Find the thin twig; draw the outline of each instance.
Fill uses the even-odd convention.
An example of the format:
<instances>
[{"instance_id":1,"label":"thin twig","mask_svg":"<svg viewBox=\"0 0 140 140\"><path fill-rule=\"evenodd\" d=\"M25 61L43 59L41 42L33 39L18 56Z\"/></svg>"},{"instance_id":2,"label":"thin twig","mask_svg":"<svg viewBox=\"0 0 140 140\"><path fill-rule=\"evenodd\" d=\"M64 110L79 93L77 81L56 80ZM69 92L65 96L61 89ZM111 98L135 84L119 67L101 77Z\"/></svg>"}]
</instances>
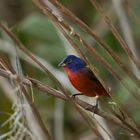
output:
<instances>
[{"instance_id":1,"label":"thin twig","mask_svg":"<svg viewBox=\"0 0 140 140\"><path fill-rule=\"evenodd\" d=\"M104 19L107 24L114 35L118 41L121 45L121 46L127 55L130 59L130 60L134 61L133 62L140 71L140 64L138 60L132 52L128 46L119 33L113 24L110 19L105 13L97 1L98 0L90 0L93 5L94 5L96 9L101 15Z\"/></svg>"},{"instance_id":2,"label":"thin twig","mask_svg":"<svg viewBox=\"0 0 140 140\"><path fill-rule=\"evenodd\" d=\"M81 44L85 46L89 51L91 53L95 55L96 56L95 58L105 66L106 66L106 67L115 78L119 80L130 93L132 93L132 94L137 101L140 101L140 95L136 92L133 93L133 91L128 84L123 81L123 77L118 74L106 60L105 62L105 59L98 53L97 52L94 47L93 47L82 38L76 31L59 17L55 15L55 13L41 0L33 0L38 7L42 10L44 14L48 16L56 23L57 23L56 25L64 27L69 33L70 31L70 35L71 35L77 38ZM104 83L102 83L106 90L108 92L107 88L106 88ZM100 79L99 77L98 79Z\"/></svg>"},{"instance_id":3,"label":"thin twig","mask_svg":"<svg viewBox=\"0 0 140 140\"><path fill-rule=\"evenodd\" d=\"M123 61L121 61L117 54L114 52L112 50L102 39L98 37L94 31L92 31L92 29L77 17L70 11L66 8L60 3L59 2L54 0L50 0L54 5L55 6L65 15L70 19L76 23L80 26L82 30L89 34L96 40L98 44L108 52L108 56L109 54L115 61L128 75L129 76L134 80L139 87L140 87L140 81L137 77L128 67L128 66L123 63Z\"/></svg>"},{"instance_id":4,"label":"thin twig","mask_svg":"<svg viewBox=\"0 0 140 140\"><path fill-rule=\"evenodd\" d=\"M51 138L49 133L46 127L45 128L45 124L43 122L37 109L32 101L33 100L29 97L28 93L27 93L24 92L26 91L23 92L29 104L35 117L36 118L39 125L43 133L42 132L44 138L45 136L45 139L52 140L52 138ZM13 73L12 76L11 73L9 70L5 70L6 73L8 73L6 74L10 76L11 75L11 77L9 77L10 84L12 80L12 78L14 78L19 77L17 76L16 75L12 77ZM15 105L15 99L17 102L17 98L15 94L12 94L15 95L15 98L13 98L14 100L13 101ZM17 80L16 83L18 83L19 82L20 84L20 80ZM31 85L31 83L29 80L28 83L29 81L28 85L30 83ZM15 92L13 90L10 92ZM2 70L3 72L4 74L4 70ZM12 88L11 86L10 91ZM22 82L21 85L22 87ZM10 88L6 87L7 88L9 88L7 90ZM27 94L27 98L26 95L26 94ZM11 96L12 96L12 95L8 95ZM29 85L28 86L29 88Z\"/></svg>"},{"instance_id":5,"label":"thin twig","mask_svg":"<svg viewBox=\"0 0 140 140\"><path fill-rule=\"evenodd\" d=\"M122 4L123 0L119 0L115 1L117 0L112 0L115 8L116 10L117 16L118 14L118 19L119 19L122 30L121 28L122 32L123 30L124 37L130 49L133 53L138 60L138 55L136 49L136 48L133 37L132 36L131 30L129 25L128 20L126 15L124 6ZM133 63L131 63L133 70L133 71L138 78L140 77L140 73L136 67Z\"/></svg>"},{"instance_id":6,"label":"thin twig","mask_svg":"<svg viewBox=\"0 0 140 140\"><path fill-rule=\"evenodd\" d=\"M32 59L35 63L39 65L42 69L48 76L56 85L58 85L59 88L65 93L66 93L65 90L61 84L54 76L41 62L40 63L36 57L34 57L34 55L29 51L28 50L20 41L10 30L11 29L8 29L5 25L4 26L0 20L0 26L8 35L18 46L24 53Z\"/></svg>"},{"instance_id":7,"label":"thin twig","mask_svg":"<svg viewBox=\"0 0 140 140\"><path fill-rule=\"evenodd\" d=\"M46 127L39 113L39 112L36 107L34 103L33 103L31 98L26 91L25 87L21 84L20 86L22 90L24 95L28 102L31 108L33 113L34 113L35 117L36 118L37 118L39 125L42 129L44 133L45 134L47 139L49 140L53 140L52 139L49 133L49 132Z\"/></svg>"},{"instance_id":8,"label":"thin twig","mask_svg":"<svg viewBox=\"0 0 140 140\"><path fill-rule=\"evenodd\" d=\"M9 79L13 78L13 80L16 80L20 82L20 83L30 87L31 83L34 89L35 88L43 92L44 94L53 96L64 100L69 101L64 95L63 93L48 86L49 85L44 84L37 80L32 78L26 77L28 78L26 78L22 76L12 75L12 73L7 72L4 70L0 69L0 75L4 77ZM132 126L131 121L129 122L126 120L124 120L118 116L118 117L115 116L109 113L101 111L102 110L98 109L97 112L94 112L98 115L122 127L130 132L135 134L138 137L140 137L140 133L138 129L133 125ZM95 107L77 98L73 98L75 99L72 99L75 103L79 105L84 109L88 111L93 112L94 108Z\"/></svg>"},{"instance_id":9,"label":"thin twig","mask_svg":"<svg viewBox=\"0 0 140 140\"><path fill-rule=\"evenodd\" d=\"M82 111L68 95L68 91L67 93L65 89L61 84L49 70L41 63L40 63L36 57L34 57L34 55L29 51L28 50L20 41L6 26L1 23L3 22L0 22L0 26L13 40L24 53L28 56L42 68L42 69L49 77L57 86L58 84L58 86L62 92L65 96L67 99L68 97L68 99L81 115L85 120L86 121L87 121L85 117L85 116ZM92 127L91 129L93 130Z\"/></svg>"},{"instance_id":10,"label":"thin twig","mask_svg":"<svg viewBox=\"0 0 140 140\"><path fill-rule=\"evenodd\" d=\"M65 23L64 22L61 18L56 16L52 10L45 4L43 2L39 3L40 1L36 0L38 1L35 0L35 2L40 9L43 10L44 14L48 15L54 22L58 23L57 25L65 27L65 29L69 29L67 30L71 31L71 29L69 25ZM98 53L97 53L94 48L92 48L93 47L92 46L86 43L84 39L83 41L83 38L79 37L81 36L73 30L73 35L77 37L79 41L87 47L90 47L92 52L92 49L94 50L95 52L93 53L97 56L95 57L100 59L98 60L102 62L107 62L101 57L99 57ZM127 86L127 87L129 90L130 91L132 92L131 89L130 89L128 83L127 85L123 82L124 85ZM137 92L136 94L134 94L136 99L137 99L139 100L137 96L139 96ZM116 78L120 78L119 80L121 81L121 78L120 75L117 74L118 77ZM112 69L110 68L111 67L110 64L107 63L106 65L109 66L109 67L112 71ZM122 112L124 111L119 110Z\"/></svg>"},{"instance_id":11,"label":"thin twig","mask_svg":"<svg viewBox=\"0 0 140 140\"><path fill-rule=\"evenodd\" d=\"M129 0L124 0L123 3L124 8L125 7L128 12L128 15L133 19L133 23L135 21L139 27L140 25L140 19L136 14L131 7L129 2L127 1Z\"/></svg>"}]
</instances>

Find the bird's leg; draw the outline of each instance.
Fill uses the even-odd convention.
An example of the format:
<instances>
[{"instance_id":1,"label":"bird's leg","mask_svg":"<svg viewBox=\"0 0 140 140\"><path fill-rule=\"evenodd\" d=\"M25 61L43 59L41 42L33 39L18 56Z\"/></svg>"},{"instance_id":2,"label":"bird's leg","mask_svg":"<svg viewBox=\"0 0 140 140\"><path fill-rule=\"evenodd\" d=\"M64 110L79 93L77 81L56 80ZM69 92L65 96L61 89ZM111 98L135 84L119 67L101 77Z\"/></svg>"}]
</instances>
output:
<instances>
[{"instance_id":1,"label":"bird's leg","mask_svg":"<svg viewBox=\"0 0 140 140\"><path fill-rule=\"evenodd\" d=\"M96 98L96 103L93 109L93 113L96 113L98 110L99 98L98 100L99 96L94 97Z\"/></svg>"},{"instance_id":2,"label":"bird's leg","mask_svg":"<svg viewBox=\"0 0 140 140\"><path fill-rule=\"evenodd\" d=\"M98 111L99 101L98 97L99 99L99 97L97 95L96 99L96 103L94 107L93 113L96 113Z\"/></svg>"},{"instance_id":3,"label":"bird's leg","mask_svg":"<svg viewBox=\"0 0 140 140\"><path fill-rule=\"evenodd\" d=\"M82 93L77 93L70 96L73 98L77 97L75 96L84 95Z\"/></svg>"},{"instance_id":4,"label":"bird's leg","mask_svg":"<svg viewBox=\"0 0 140 140\"><path fill-rule=\"evenodd\" d=\"M89 110L93 112L93 115L97 113L98 109L99 101L98 97L99 99L99 96L94 97L96 98L96 104L93 106L92 107L90 106L85 107L86 110Z\"/></svg>"}]
</instances>

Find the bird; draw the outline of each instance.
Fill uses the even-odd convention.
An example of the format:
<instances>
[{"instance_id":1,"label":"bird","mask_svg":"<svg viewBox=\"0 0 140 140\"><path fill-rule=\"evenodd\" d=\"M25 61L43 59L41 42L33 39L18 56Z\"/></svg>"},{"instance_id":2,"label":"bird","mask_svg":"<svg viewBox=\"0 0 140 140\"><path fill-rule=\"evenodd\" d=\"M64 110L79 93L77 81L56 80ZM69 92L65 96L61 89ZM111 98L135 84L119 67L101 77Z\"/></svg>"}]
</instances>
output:
<instances>
[{"instance_id":1,"label":"bird","mask_svg":"<svg viewBox=\"0 0 140 140\"><path fill-rule=\"evenodd\" d=\"M109 93L106 90L100 82L92 71L88 66L84 60L74 55L67 55L69 56L64 57L62 61L59 64L59 66L64 67L64 69L71 83L80 93L74 94L71 96L74 97L80 95L84 95L89 97L93 97L106 96L110 97ZM95 106L97 110L98 107L98 97Z\"/></svg>"}]
</instances>

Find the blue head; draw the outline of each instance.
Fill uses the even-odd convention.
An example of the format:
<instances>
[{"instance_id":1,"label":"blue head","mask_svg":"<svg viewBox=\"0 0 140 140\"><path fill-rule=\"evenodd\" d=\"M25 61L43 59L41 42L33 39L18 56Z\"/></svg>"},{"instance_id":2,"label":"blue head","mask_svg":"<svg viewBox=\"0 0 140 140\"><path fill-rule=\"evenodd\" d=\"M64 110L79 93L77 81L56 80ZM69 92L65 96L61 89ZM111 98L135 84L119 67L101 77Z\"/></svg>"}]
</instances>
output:
<instances>
[{"instance_id":1,"label":"blue head","mask_svg":"<svg viewBox=\"0 0 140 140\"><path fill-rule=\"evenodd\" d=\"M72 72L74 72L81 69L82 67L83 69L86 65L86 64L83 60L78 57L74 55L69 55L63 59L60 63L59 66L65 67L69 68Z\"/></svg>"}]
</instances>

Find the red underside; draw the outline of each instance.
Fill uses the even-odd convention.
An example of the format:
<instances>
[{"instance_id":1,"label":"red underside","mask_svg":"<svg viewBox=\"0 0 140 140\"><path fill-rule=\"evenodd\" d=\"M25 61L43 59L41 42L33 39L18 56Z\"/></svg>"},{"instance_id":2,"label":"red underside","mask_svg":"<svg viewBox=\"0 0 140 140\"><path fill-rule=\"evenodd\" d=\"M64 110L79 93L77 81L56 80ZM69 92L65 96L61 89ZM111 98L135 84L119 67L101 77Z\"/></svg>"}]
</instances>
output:
<instances>
[{"instance_id":1,"label":"red underside","mask_svg":"<svg viewBox=\"0 0 140 140\"><path fill-rule=\"evenodd\" d=\"M109 96L105 89L103 87L98 80L98 83L97 81L93 81L88 75L81 72L76 72L72 73L68 68L65 68L65 70L68 75L69 79L74 87L78 90L84 94L84 95L93 97L97 95L101 96L101 95L105 96Z\"/></svg>"}]
</instances>

